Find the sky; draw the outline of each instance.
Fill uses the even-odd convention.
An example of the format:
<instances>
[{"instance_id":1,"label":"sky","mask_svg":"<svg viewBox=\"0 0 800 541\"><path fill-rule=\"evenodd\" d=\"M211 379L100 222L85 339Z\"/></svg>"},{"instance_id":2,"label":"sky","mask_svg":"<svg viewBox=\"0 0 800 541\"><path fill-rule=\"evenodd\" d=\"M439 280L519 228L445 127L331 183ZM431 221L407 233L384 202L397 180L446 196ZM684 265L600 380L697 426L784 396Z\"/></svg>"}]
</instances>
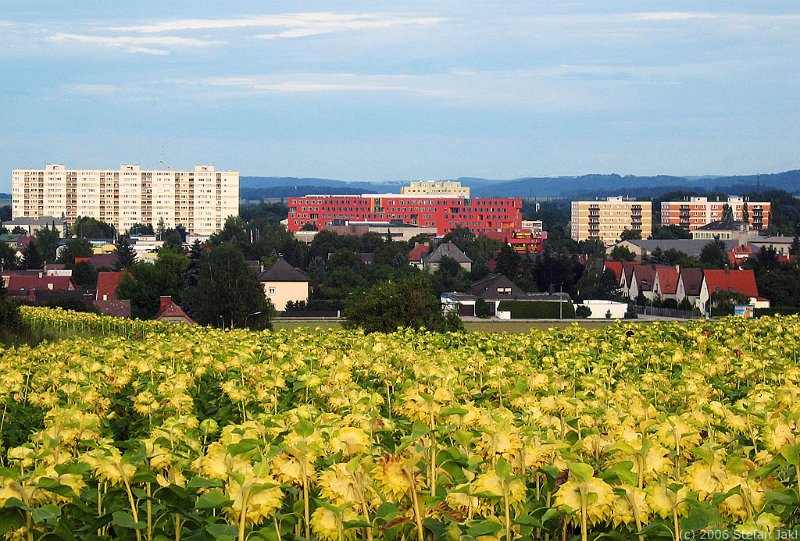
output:
<instances>
[{"instance_id":1,"label":"sky","mask_svg":"<svg viewBox=\"0 0 800 541\"><path fill-rule=\"evenodd\" d=\"M246 175L316 177L356 180L446 179L467 176L501 179L595 173L697 175L771 173L800 167L800 1L740 1L590 0L284 1L139 0L135 2L0 0L0 192L10 191L11 170L61 162L71 168L115 168L128 163L179 168L208 163Z\"/></svg>"}]
</instances>

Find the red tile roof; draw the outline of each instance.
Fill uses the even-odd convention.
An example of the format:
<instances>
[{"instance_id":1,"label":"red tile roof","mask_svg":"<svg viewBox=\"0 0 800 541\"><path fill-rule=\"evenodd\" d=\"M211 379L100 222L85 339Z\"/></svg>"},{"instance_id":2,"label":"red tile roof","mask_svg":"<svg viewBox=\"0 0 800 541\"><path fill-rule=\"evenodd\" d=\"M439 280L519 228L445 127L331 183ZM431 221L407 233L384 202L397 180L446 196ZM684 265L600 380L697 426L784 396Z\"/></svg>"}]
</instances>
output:
<instances>
[{"instance_id":1,"label":"red tile roof","mask_svg":"<svg viewBox=\"0 0 800 541\"><path fill-rule=\"evenodd\" d=\"M159 320L165 320L173 321L176 319L182 319L187 323L193 325L197 323L185 313L171 298L171 296L160 296L160 310L158 314L154 319Z\"/></svg>"},{"instance_id":2,"label":"red tile roof","mask_svg":"<svg viewBox=\"0 0 800 541\"><path fill-rule=\"evenodd\" d=\"M657 267L656 272L658 279L660 292L664 294L676 294L679 275L678 269L674 267Z\"/></svg>"},{"instance_id":3,"label":"red tile roof","mask_svg":"<svg viewBox=\"0 0 800 541\"><path fill-rule=\"evenodd\" d=\"M417 243L408 253L408 260L411 262L421 262L423 258L430 250L428 245L424 243Z\"/></svg>"},{"instance_id":4,"label":"red tile roof","mask_svg":"<svg viewBox=\"0 0 800 541\"><path fill-rule=\"evenodd\" d=\"M11 275L9 278L7 288L10 290L19 290L23 289L28 290L32 289L41 290L75 290L76 287L71 277L65 276L49 276Z\"/></svg>"},{"instance_id":5,"label":"red tile roof","mask_svg":"<svg viewBox=\"0 0 800 541\"><path fill-rule=\"evenodd\" d=\"M759 295L754 274L752 270L704 270L704 276L709 294L719 291L733 291L741 293L749 297L758 297Z\"/></svg>"},{"instance_id":6,"label":"red tile roof","mask_svg":"<svg viewBox=\"0 0 800 541\"><path fill-rule=\"evenodd\" d=\"M605 261L604 266L604 270L611 270L614 274L618 283L619 283L622 274L623 268L623 262L617 261Z\"/></svg>"},{"instance_id":7,"label":"red tile roof","mask_svg":"<svg viewBox=\"0 0 800 541\"><path fill-rule=\"evenodd\" d=\"M125 273L123 271L117 272L110 272L102 271L98 273L96 300L105 301L113 301L117 299L117 288Z\"/></svg>"}]
</instances>

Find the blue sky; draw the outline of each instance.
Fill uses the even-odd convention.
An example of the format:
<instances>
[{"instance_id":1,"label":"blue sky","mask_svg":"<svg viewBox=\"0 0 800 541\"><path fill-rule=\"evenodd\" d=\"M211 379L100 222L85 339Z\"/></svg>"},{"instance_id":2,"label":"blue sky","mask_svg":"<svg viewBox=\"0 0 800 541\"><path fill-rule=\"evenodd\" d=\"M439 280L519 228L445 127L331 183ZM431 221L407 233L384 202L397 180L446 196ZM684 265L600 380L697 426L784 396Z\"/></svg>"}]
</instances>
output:
<instances>
[{"instance_id":1,"label":"blue sky","mask_svg":"<svg viewBox=\"0 0 800 541\"><path fill-rule=\"evenodd\" d=\"M206 162L247 175L316 176L353 180L427 179L466 176L507 178L617 172L623 174L722 174L774 172L800 167L800 2L792 1L576 1L502 0L242 2L238 1L0 1L0 191L10 191L10 170L60 162L76 168L117 167L121 162L153 166L164 149L167 165L180 168Z\"/></svg>"}]
</instances>

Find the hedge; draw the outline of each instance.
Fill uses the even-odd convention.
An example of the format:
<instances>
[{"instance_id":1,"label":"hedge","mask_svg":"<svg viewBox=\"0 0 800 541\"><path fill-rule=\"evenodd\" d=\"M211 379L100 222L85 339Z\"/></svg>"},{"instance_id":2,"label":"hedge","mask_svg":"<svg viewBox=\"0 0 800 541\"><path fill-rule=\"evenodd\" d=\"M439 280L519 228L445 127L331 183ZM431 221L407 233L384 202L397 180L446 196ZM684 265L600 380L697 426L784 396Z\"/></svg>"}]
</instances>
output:
<instances>
[{"instance_id":1,"label":"hedge","mask_svg":"<svg viewBox=\"0 0 800 541\"><path fill-rule=\"evenodd\" d=\"M510 311L512 319L559 319L559 302L531 301L501 301L498 306L498 310L503 311ZM575 311L572 302L562 302L562 317L565 319L571 319L575 318Z\"/></svg>"},{"instance_id":2,"label":"hedge","mask_svg":"<svg viewBox=\"0 0 800 541\"><path fill-rule=\"evenodd\" d=\"M780 315L789 315L800 314L800 307L791 307L781 306L779 307L763 308L759 308L755 309L755 317L769 316Z\"/></svg>"}]
</instances>

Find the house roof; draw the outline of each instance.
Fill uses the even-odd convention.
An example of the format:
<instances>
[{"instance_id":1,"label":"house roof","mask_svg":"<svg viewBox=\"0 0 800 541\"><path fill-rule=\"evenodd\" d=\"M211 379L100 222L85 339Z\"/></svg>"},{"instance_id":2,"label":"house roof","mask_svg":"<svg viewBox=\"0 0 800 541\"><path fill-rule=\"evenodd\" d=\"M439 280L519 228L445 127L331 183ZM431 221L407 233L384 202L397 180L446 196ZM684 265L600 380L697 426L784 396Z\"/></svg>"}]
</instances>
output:
<instances>
[{"instance_id":1,"label":"house roof","mask_svg":"<svg viewBox=\"0 0 800 541\"><path fill-rule=\"evenodd\" d=\"M641 264L637 262L623 262L622 266L622 270L625 280L625 284L630 287L633 277L633 273L635 268Z\"/></svg>"},{"instance_id":2,"label":"house roof","mask_svg":"<svg viewBox=\"0 0 800 541\"><path fill-rule=\"evenodd\" d=\"M651 291L654 284L655 276L655 267L647 265L640 265L633 268L633 279L636 280L638 291Z\"/></svg>"},{"instance_id":3,"label":"house roof","mask_svg":"<svg viewBox=\"0 0 800 541\"><path fill-rule=\"evenodd\" d=\"M125 300L110 300L108 301L96 300L95 305L101 314L116 317L125 317L129 318L131 315L131 301L127 299Z\"/></svg>"},{"instance_id":4,"label":"house roof","mask_svg":"<svg viewBox=\"0 0 800 541\"><path fill-rule=\"evenodd\" d=\"M636 239L626 241L640 248L648 253L652 253L657 247L664 251L672 249L682 252L689 256L698 257L706 245L711 241L704 239L651 239L643 240ZM736 240L721 241L726 244L726 249L729 250L740 243Z\"/></svg>"},{"instance_id":5,"label":"house roof","mask_svg":"<svg viewBox=\"0 0 800 541\"><path fill-rule=\"evenodd\" d=\"M502 274L498 274L490 273L485 277L471 284L469 287L468 294L485 299L508 298L520 298L527 297L527 293ZM498 295L497 288L510 288L511 294Z\"/></svg>"},{"instance_id":6,"label":"house roof","mask_svg":"<svg viewBox=\"0 0 800 541\"><path fill-rule=\"evenodd\" d=\"M417 243L408 253L408 260L412 262L420 262L424 257L430 251L430 247L425 243Z\"/></svg>"},{"instance_id":7,"label":"house roof","mask_svg":"<svg viewBox=\"0 0 800 541\"><path fill-rule=\"evenodd\" d=\"M701 290L703 278L703 270L698 268L681 268L679 276L679 280L683 282L684 294L688 296L699 296Z\"/></svg>"},{"instance_id":8,"label":"house roof","mask_svg":"<svg viewBox=\"0 0 800 541\"><path fill-rule=\"evenodd\" d=\"M41 290L72 290L76 289L75 285L71 277L65 276L53 276L23 275L10 275L7 288L10 290L28 290L32 289Z\"/></svg>"},{"instance_id":9,"label":"house roof","mask_svg":"<svg viewBox=\"0 0 800 541\"><path fill-rule=\"evenodd\" d=\"M679 277L679 272L677 268L673 267L656 267L656 274L659 284L660 291L665 294L675 294L677 290L677 285Z\"/></svg>"},{"instance_id":10,"label":"house roof","mask_svg":"<svg viewBox=\"0 0 800 541\"><path fill-rule=\"evenodd\" d=\"M460 263L471 263L472 261L469 257L454 244L451 242L447 242L439 245L431 254L424 258L424 261L428 263L436 263L440 262L442 258L446 256L451 258Z\"/></svg>"},{"instance_id":11,"label":"house roof","mask_svg":"<svg viewBox=\"0 0 800 541\"><path fill-rule=\"evenodd\" d=\"M623 262L617 261L605 261L604 266L604 270L611 270L614 274L617 282L619 282L622 274L623 268Z\"/></svg>"},{"instance_id":12,"label":"house roof","mask_svg":"<svg viewBox=\"0 0 800 541\"><path fill-rule=\"evenodd\" d=\"M709 294L719 291L732 291L744 294L749 297L758 297L759 295L754 274L752 270L704 270L704 277Z\"/></svg>"},{"instance_id":13,"label":"house roof","mask_svg":"<svg viewBox=\"0 0 800 541\"><path fill-rule=\"evenodd\" d=\"M171 296L162 296L160 299L160 310L154 319L157 320L181 318L191 324L196 324L196 322L190 317L172 300Z\"/></svg>"},{"instance_id":14,"label":"house roof","mask_svg":"<svg viewBox=\"0 0 800 541\"><path fill-rule=\"evenodd\" d=\"M102 271L98 273L98 277L96 291L96 299L100 300L111 301L116 300L117 288L125 273L124 271L116 272L110 272Z\"/></svg>"},{"instance_id":15,"label":"house roof","mask_svg":"<svg viewBox=\"0 0 800 541\"><path fill-rule=\"evenodd\" d=\"M259 282L309 282L310 280L306 273L292 266L280 256L272 265L263 271L259 277Z\"/></svg>"},{"instance_id":16,"label":"house roof","mask_svg":"<svg viewBox=\"0 0 800 541\"><path fill-rule=\"evenodd\" d=\"M697 228L695 230L708 231L739 231L745 226L744 222L729 220L720 220L718 221L714 221Z\"/></svg>"},{"instance_id":17,"label":"house roof","mask_svg":"<svg viewBox=\"0 0 800 541\"><path fill-rule=\"evenodd\" d=\"M118 255L115 251L114 253L94 254L89 260L89 261L93 268L96 270L104 268L112 269L116 266L118 259Z\"/></svg>"}]
</instances>

